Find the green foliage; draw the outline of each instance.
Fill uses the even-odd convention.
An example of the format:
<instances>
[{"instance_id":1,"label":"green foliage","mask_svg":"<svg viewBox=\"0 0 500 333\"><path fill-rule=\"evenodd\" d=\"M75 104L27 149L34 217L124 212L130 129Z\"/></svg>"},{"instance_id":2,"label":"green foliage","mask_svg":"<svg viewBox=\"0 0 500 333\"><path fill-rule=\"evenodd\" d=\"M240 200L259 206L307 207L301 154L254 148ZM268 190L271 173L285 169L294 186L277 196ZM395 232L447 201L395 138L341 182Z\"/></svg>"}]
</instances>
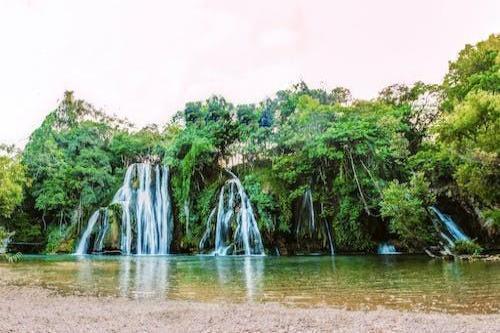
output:
<instances>
[{"instance_id":1,"label":"green foliage","mask_svg":"<svg viewBox=\"0 0 500 333\"><path fill-rule=\"evenodd\" d=\"M345 197L341 202L338 208L338 212L333 223L333 234L335 239L335 243L339 251L365 251L374 247L374 244L366 230L366 226L362 219L363 212L363 208L359 201L349 197Z\"/></svg>"},{"instance_id":2,"label":"green foliage","mask_svg":"<svg viewBox=\"0 0 500 333\"><path fill-rule=\"evenodd\" d=\"M163 133L160 133L159 129L155 126L148 126L136 132L122 131L116 132L111 139L108 147L109 151L108 156L113 160L112 165L122 165L126 166L138 161L146 159L150 156L161 155L163 151L163 146L169 142L174 137L178 131L178 128L174 126L167 127Z\"/></svg>"},{"instance_id":3,"label":"green foliage","mask_svg":"<svg viewBox=\"0 0 500 333\"><path fill-rule=\"evenodd\" d=\"M187 103L185 109L178 117L182 117L186 127L175 138L170 145L164 149L164 162L172 168L172 190L175 203L178 208L177 212L178 220L184 224L187 244L195 244L192 237L190 226L192 222L200 223L201 216L207 214L202 214L193 207L192 198L197 197L204 187L214 181L221 170L219 163L230 155L229 148L239 135L239 127L236 121L235 108L222 97L213 96L204 102Z\"/></svg>"},{"instance_id":4,"label":"green foliage","mask_svg":"<svg viewBox=\"0 0 500 333\"><path fill-rule=\"evenodd\" d=\"M407 141L405 137L406 126L403 119L407 113L405 107L398 107L380 103L356 103L352 106L326 105L307 95L301 95L297 100L295 109L281 125L275 139L278 153L273 159L272 167L278 180L282 182L286 189L283 194L289 197L279 201L294 209L304 192L304 187L310 187L316 200L317 217L333 226L333 237L339 249L361 251L373 247L367 219L376 214L381 193L380 189L389 175L401 176L402 163L408 155ZM286 223L290 225L294 223L293 213L290 218Z\"/></svg>"},{"instance_id":5,"label":"green foliage","mask_svg":"<svg viewBox=\"0 0 500 333\"><path fill-rule=\"evenodd\" d=\"M399 236L403 245L410 249L417 249L418 250L427 245L433 240L433 231L432 224L427 214L426 208L434 204L435 198L429 188L429 184L425 179L422 174L414 174L409 183L400 184L398 181L391 182L383 191L383 198L380 204L382 217L389 219L389 230Z\"/></svg>"},{"instance_id":6,"label":"green foliage","mask_svg":"<svg viewBox=\"0 0 500 333\"><path fill-rule=\"evenodd\" d=\"M493 34L487 40L479 42L475 45L466 45L464 49L459 52L458 60L449 63L449 70L445 77L443 86L446 96L443 106L445 110L451 111L458 104L465 99L470 92L479 91L486 91L498 93L500 88L500 35Z\"/></svg>"},{"instance_id":7,"label":"green foliage","mask_svg":"<svg viewBox=\"0 0 500 333\"><path fill-rule=\"evenodd\" d=\"M205 137L196 136L195 132L191 132L187 131L182 133L167 153L167 164L173 167L172 188L173 195L178 207L182 207L179 211L179 220L184 222L186 229L186 234L189 234L189 225L190 219L194 216L190 216L190 208L191 198L194 190L200 191L202 185L205 180L205 175L210 176L205 172L215 161L217 152L211 141Z\"/></svg>"},{"instance_id":8,"label":"green foliage","mask_svg":"<svg viewBox=\"0 0 500 333\"><path fill-rule=\"evenodd\" d=\"M17 242L36 243L43 242L44 238L42 227L39 222L29 212L27 208L27 203L22 206L17 208L13 213L10 218L4 219L0 219L0 225L4 226L10 230L15 230L15 235L12 239Z\"/></svg>"},{"instance_id":9,"label":"green foliage","mask_svg":"<svg viewBox=\"0 0 500 333\"><path fill-rule=\"evenodd\" d=\"M500 113L500 96L487 92L473 92L465 97L464 101L456 106L453 111L442 118L437 128L440 141L447 145L450 152L455 160L455 168L454 177L460 189L467 195L475 198L487 206L491 206L500 201L500 172L498 167L500 147Z\"/></svg>"},{"instance_id":10,"label":"green foliage","mask_svg":"<svg viewBox=\"0 0 500 333\"><path fill-rule=\"evenodd\" d=\"M491 209L489 210L485 210L483 213L484 219L485 217L487 227L491 229L500 229L500 209Z\"/></svg>"},{"instance_id":11,"label":"green foliage","mask_svg":"<svg viewBox=\"0 0 500 333\"><path fill-rule=\"evenodd\" d=\"M483 222L490 232L500 230L499 205L500 193L499 156L500 139L499 60L499 35L492 35L489 39L461 51L456 61L450 63L449 70L441 86L417 82L411 85L395 84L383 89L376 100L368 101L353 100L348 89L338 87L330 91L311 88L301 82L257 104L233 105L221 96L213 96L204 101L188 102L164 130L152 125L135 132L126 121L108 116L68 93L60 104L33 133L20 159L12 156L0 157L0 223L17 232L18 239L34 241L46 236L47 252L72 251L77 228L95 209L108 203L122 181L126 167L131 163L142 161L160 162L169 166L171 173L170 185L174 203L176 244L183 250L193 251L204 233L207 219L216 203L218 194L227 177L226 169L232 169L239 175L251 200L265 244L299 248L302 236L308 243L307 249L325 249L325 230L332 230L336 249L343 251L369 251L376 246L375 240L390 236L412 251L436 242L426 208L435 202L434 193L469 212L468 220ZM317 226L322 226L317 235L296 233L301 220L301 205L306 192L311 193ZM384 219L388 221L389 236L383 224Z\"/></svg>"},{"instance_id":12,"label":"green foliage","mask_svg":"<svg viewBox=\"0 0 500 333\"><path fill-rule=\"evenodd\" d=\"M10 233L4 228L0 226L0 255L5 254L7 251L7 247L9 243L11 236L12 238L13 233Z\"/></svg>"},{"instance_id":13,"label":"green foliage","mask_svg":"<svg viewBox=\"0 0 500 333\"><path fill-rule=\"evenodd\" d=\"M478 255L482 253L483 252L483 248L475 242L471 240L459 240L454 243L453 249L452 247L452 252L457 255Z\"/></svg>"},{"instance_id":14,"label":"green foliage","mask_svg":"<svg viewBox=\"0 0 500 333\"><path fill-rule=\"evenodd\" d=\"M411 103L415 101L424 93L429 90L436 89L432 85L428 85L420 81L419 81L410 86L403 84L394 84L384 88L379 92L378 99L383 102L388 104L397 105L397 106Z\"/></svg>"},{"instance_id":15,"label":"green foliage","mask_svg":"<svg viewBox=\"0 0 500 333\"><path fill-rule=\"evenodd\" d=\"M49 215L50 220L65 219L79 205L85 207L93 207L109 195L114 185L114 179L110 176L111 170L110 160L106 154L105 147L107 141L111 135L111 129L107 124L96 121L86 120L88 116L95 115L93 109L79 101L74 101L68 94L57 110L50 114L39 129L33 133L23 154L23 161L33 179L33 187L32 192L35 202L35 207L45 215ZM94 191L95 188L105 188L109 191Z\"/></svg>"},{"instance_id":16,"label":"green foliage","mask_svg":"<svg viewBox=\"0 0 500 333\"><path fill-rule=\"evenodd\" d=\"M18 252L13 254L10 253L0 254L0 261L3 260L7 261L9 263L14 263L20 261L22 258L22 253Z\"/></svg>"},{"instance_id":17,"label":"green foliage","mask_svg":"<svg viewBox=\"0 0 500 333\"><path fill-rule=\"evenodd\" d=\"M14 234L13 232L8 232L4 228L0 226L0 261L4 260L10 263L19 261L23 255L20 253L11 254L7 253L7 247L9 243L11 238Z\"/></svg>"},{"instance_id":18,"label":"green foliage","mask_svg":"<svg viewBox=\"0 0 500 333\"><path fill-rule=\"evenodd\" d=\"M73 232L74 227L68 227L64 226L54 226L50 228L48 232L47 241L45 249L45 254L68 253L72 253L74 249L76 240L71 236Z\"/></svg>"},{"instance_id":19,"label":"green foliage","mask_svg":"<svg viewBox=\"0 0 500 333\"><path fill-rule=\"evenodd\" d=\"M492 231L499 230L495 218L491 218L490 212L497 211L500 203L500 175L499 170L500 134L500 98L498 94L500 85L500 35L491 35L488 40L480 42L474 46L468 45L461 51L457 60L451 63L443 84L443 90L445 98L442 107L445 111L437 122L434 131L437 136L437 144L442 156L448 155L450 178L447 182L448 186L457 188L462 201L467 203L477 213L475 217Z\"/></svg>"},{"instance_id":20,"label":"green foliage","mask_svg":"<svg viewBox=\"0 0 500 333\"><path fill-rule=\"evenodd\" d=\"M262 187L266 185L265 178L260 174L253 173L246 176L245 177L242 183L252 203L257 218L259 229L268 232L274 231L276 225L275 221L277 214L276 200L270 192L270 186Z\"/></svg>"},{"instance_id":21,"label":"green foliage","mask_svg":"<svg viewBox=\"0 0 500 333\"><path fill-rule=\"evenodd\" d=\"M159 159L156 155L163 152L163 146L175 132L174 128L169 128L162 134L154 125L133 133L128 122L107 116L87 103L73 98L72 93L66 93L65 97L56 110L49 114L40 127L33 132L22 156L22 161L28 173L32 178L32 187L29 192L31 207L27 207L31 214L36 215L30 221L43 221L44 231L47 226L58 225L63 227L70 224L80 223L88 218L92 211L109 202L121 182L127 165L145 159ZM48 232L48 251L70 251L76 234L68 235L68 244L59 247L55 232Z\"/></svg>"},{"instance_id":22,"label":"green foliage","mask_svg":"<svg viewBox=\"0 0 500 333\"><path fill-rule=\"evenodd\" d=\"M18 206L22 203L24 195L24 187L28 184L28 180L24 167L20 162L17 156L12 157L7 155L0 155L0 217L9 218L12 214L17 206Z\"/></svg>"}]
</instances>

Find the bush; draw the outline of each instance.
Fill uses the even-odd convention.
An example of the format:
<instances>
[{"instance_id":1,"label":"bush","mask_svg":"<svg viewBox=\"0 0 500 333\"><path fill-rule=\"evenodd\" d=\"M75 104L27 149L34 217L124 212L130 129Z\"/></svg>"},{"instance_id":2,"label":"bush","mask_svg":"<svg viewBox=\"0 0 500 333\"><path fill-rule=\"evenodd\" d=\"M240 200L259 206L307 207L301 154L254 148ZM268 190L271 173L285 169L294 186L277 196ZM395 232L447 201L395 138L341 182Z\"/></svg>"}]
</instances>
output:
<instances>
[{"instance_id":1,"label":"bush","mask_svg":"<svg viewBox=\"0 0 500 333\"><path fill-rule=\"evenodd\" d=\"M471 240L459 240L455 242L453 247L452 252L457 255L478 255L482 253L483 249L482 247L475 242Z\"/></svg>"},{"instance_id":2,"label":"bush","mask_svg":"<svg viewBox=\"0 0 500 333\"><path fill-rule=\"evenodd\" d=\"M47 242L45 249L45 254L67 253L71 253L74 251L75 241L74 237L72 237L72 226L68 227L64 226L61 229L57 226L53 226L48 233Z\"/></svg>"},{"instance_id":3,"label":"bush","mask_svg":"<svg viewBox=\"0 0 500 333\"><path fill-rule=\"evenodd\" d=\"M0 225L0 255L2 255L6 253L7 251L7 247L11 237L14 234L8 232L2 227Z\"/></svg>"},{"instance_id":4,"label":"bush","mask_svg":"<svg viewBox=\"0 0 500 333\"><path fill-rule=\"evenodd\" d=\"M434 230L426 212L426 208L434 203L435 197L430 190L430 185L425 179L422 173L418 173L413 175L409 183L405 183L401 184L396 181L391 182L383 191L383 200L380 202L382 218L389 218L389 227L390 231L398 236L401 241L402 245L411 250L417 250L430 244L434 241Z\"/></svg>"},{"instance_id":5,"label":"bush","mask_svg":"<svg viewBox=\"0 0 500 333\"><path fill-rule=\"evenodd\" d=\"M12 262L16 262L20 260L22 256L22 254L21 253L11 254L7 253L7 247L10 241L10 239L13 235L15 233L6 231L3 227L0 226L0 261L5 260L11 263Z\"/></svg>"}]
</instances>

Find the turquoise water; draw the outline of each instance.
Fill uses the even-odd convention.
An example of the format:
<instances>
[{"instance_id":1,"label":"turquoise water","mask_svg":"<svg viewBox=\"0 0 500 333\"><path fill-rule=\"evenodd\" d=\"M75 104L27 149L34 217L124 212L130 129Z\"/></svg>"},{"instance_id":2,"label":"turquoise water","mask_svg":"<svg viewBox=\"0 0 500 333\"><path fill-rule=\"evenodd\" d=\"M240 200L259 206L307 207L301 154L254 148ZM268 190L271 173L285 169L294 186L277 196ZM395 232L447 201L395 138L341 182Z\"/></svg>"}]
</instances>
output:
<instances>
[{"instance_id":1,"label":"turquoise water","mask_svg":"<svg viewBox=\"0 0 500 333\"><path fill-rule=\"evenodd\" d=\"M101 296L118 296L134 298L158 298L215 302L275 302L293 306L326 306L359 309L387 308L460 313L496 313L500 311L500 263L486 262L450 262L418 256L357 256L249 257L173 256L84 256L25 256L21 262L14 264L0 263L0 280L1 284L40 286L65 294L79 294Z\"/></svg>"}]
</instances>

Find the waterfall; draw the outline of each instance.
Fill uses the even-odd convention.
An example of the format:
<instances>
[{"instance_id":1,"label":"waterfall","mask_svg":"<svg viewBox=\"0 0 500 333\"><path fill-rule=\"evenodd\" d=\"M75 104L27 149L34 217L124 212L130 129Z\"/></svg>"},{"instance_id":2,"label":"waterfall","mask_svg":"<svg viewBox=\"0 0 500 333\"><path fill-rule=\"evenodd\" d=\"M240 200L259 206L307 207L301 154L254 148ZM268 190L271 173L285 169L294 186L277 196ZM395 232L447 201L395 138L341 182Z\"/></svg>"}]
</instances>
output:
<instances>
[{"instance_id":1,"label":"waterfall","mask_svg":"<svg viewBox=\"0 0 500 333\"><path fill-rule=\"evenodd\" d=\"M96 239L94 247L94 251L98 252L102 252L104 245L104 240L106 236L110 226L109 225L109 216L110 212L107 208L104 212L103 218L102 218L100 227L99 228L99 232Z\"/></svg>"},{"instance_id":2,"label":"waterfall","mask_svg":"<svg viewBox=\"0 0 500 333\"><path fill-rule=\"evenodd\" d=\"M435 206L428 207L434 214L445 228L447 233L440 232L441 237L447 241L451 245L453 245L455 241L460 240L468 240L470 239L458 226L449 215L443 213Z\"/></svg>"},{"instance_id":3,"label":"waterfall","mask_svg":"<svg viewBox=\"0 0 500 333\"><path fill-rule=\"evenodd\" d=\"M98 211L93 214L89 221L86 229L82 236L76 252L78 254L84 254L89 252L89 239L94 236L92 252L101 252L109 247L109 242L113 243L111 249L118 250L123 254L132 254L135 249L135 254L168 254L172 237L173 226L172 205L168 187L169 181L169 167L153 166L149 163L138 163L128 166L122 187L117 191L109 207L102 209L102 214ZM121 219L119 219L119 231L114 243L113 241L112 215L114 215L113 206L118 206L121 211Z\"/></svg>"},{"instance_id":4,"label":"waterfall","mask_svg":"<svg viewBox=\"0 0 500 333\"><path fill-rule=\"evenodd\" d=\"M88 243L89 239L94 227L100 216L100 212L98 209L91 217L88 222L87 227L82 236L76 251L76 254L81 255L86 254L88 250Z\"/></svg>"},{"instance_id":5,"label":"waterfall","mask_svg":"<svg viewBox=\"0 0 500 333\"><path fill-rule=\"evenodd\" d=\"M321 235L324 239L328 241L328 245L330 253L330 255L334 255L334 248L332 239L332 235L330 226L327 221L320 219L320 223L321 225L317 225L315 219L315 212L311 188L307 188L304 193L297 223L296 232L297 241L302 234L302 236L306 235L312 238L315 235ZM321 204L321 212L323 212L323 204ZM319 226L322 226L324 230L322 231Z\"/></svg>"},{"instance_id":6,"label":"waterfall","mask_svg":"<svg viewBox=\"0 0 500 333\"><path fill-rule=\"evenodd\" d=\"M131 254L132 236L132 225L130 209L130 205L133 200L134 196L134 191L132 185L133 177L135 169L135 163L127 169L122 187L117 191L112 201L112 203L120 204L122 213L121 224L120 251L124 254Z\"/></svg>"},{"instance_id":7,"label":"waterfall","mask_svg":"<svg viewBox=\"0 0 500 333\"><path fill-rule=\"evenodd\" d=\"M246 255L264 255L264 249L257 223L250 201L239 179L232 173L228 171L232 177L224 185L221 189L218 202L217 208L212 211L207 221L207 228L203 237L200 243L200 250L206 248L212 233L212 221L216 215L215 240L215 246L214 255L223 255L243 253Z\"/></svg>"},{"instance_id":8,"label":"waterfall","mask_svg":"<svg viewBox=\"0 0 500 333\"><path fill-rule=\"evenodd\" d=\"M306 230L310 235L314 232L316 228L315 223L315 215L313 202L311 189L309 187L304 193L302 203L301 210L300 212L296 230L297 237L298 237L302 227L302 220L305 218L307 222L307 226Z\"/></svg>"},{"instance_id":9,"label":"waterfall","mask_svg":"<svg viewBox=\"0 0 500 333\"><path fill-rule=\"evenodd\" d=\"M381 255L399 254L401 252L396 251L395 246L391 244L387 243L381 243L378 247L378 249L377 253Z\"/></svg>"},{"instance_id":10,"label":"waterfall","mask_svg":"<svg viewBox=\"0 0 500 333\"><path fill-rule=\"evenodd\" d=\"M201 240L200 239L199 247L200 249L204 249L207 248L210 240L211 232L211 227L213 218L214 218L217 211L217 208L214 208L211 212L207 220L206 225L206 230Z\"/></svg>"}]
</instances>

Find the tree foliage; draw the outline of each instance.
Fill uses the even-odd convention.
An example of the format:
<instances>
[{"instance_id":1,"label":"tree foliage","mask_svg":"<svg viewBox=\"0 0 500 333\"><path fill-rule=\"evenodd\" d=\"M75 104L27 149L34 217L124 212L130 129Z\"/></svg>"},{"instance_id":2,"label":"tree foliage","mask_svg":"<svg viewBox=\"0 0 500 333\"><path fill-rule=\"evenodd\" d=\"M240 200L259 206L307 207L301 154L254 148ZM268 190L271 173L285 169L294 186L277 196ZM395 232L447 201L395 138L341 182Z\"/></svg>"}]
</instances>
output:
<instances>
[{"instance_id":1,"label":"tree foliage","mask_svg":"<svg viewBox=\"0 0 500 333\"><path fill-rule=\"evenodd\" d=\"M18 206L22 203L24 196L24 188L28 183L28 179L26 175L25 168L21 163L18 156L0 155L0 217L9 218L12 214L17 206Z\"/></svg>"},{"instance_id":2,"label":"tree foliage","mask_svg":"<svg viewBox=\"0 0 500 333\"><path fill-rule=\"evenodd\" d=\"M427 212L427 208L435 203L435 197L430 190L430 185L424 178L423 174L414 174L408 183L401 184L397 181L392 182L383 190L383 198L380 202L381 210L381 216L390 220L389 225L390 231L398 235L403 245L408 248L418 250L425 246L430 244L434 239L434 229Z\"/></svg>"},{"instance_id":3,"label":"tree foliage","mask_svg":"<svg viewBox=\"0 0 500 333\"><path fill-rule=\"evenodd\" d=\"M500 133L500 96L498 95L500 87L500 35L492 35L485 41L480 42L474 46L468 45L461 51L457 60L450 63L449 71L444 80L443 88L446 98L443 104L444 113L437 123L435 129L438 143L442 143L441 147L446 150L452 163L452 171L453 179L463 199L476 213L480 221L492 229L499 229L500 225L499 215L500 205Z\"/></svg>"},{"instance_id":4,"label":"tree foliage","mask_svg":"<svg viewBox=\"0 0 500 333\"><path fill-rule=\"evenodd\" d=\"M435 242L435 234L427 214L427 207L434 203L465 211L470 231L487 226L491 236L490 244L495 242L494 233L500 224L499 143L499 35L493 35L487 40L463 49L456 60L452 62L442 84L395 84L382 89L377 98L370 101L355 100L347 88L338 87L331 90L311 88L302 81L255 104L234 105L221 96L213 96L203 101L188 102L164 129L154 125L137 130L125 120L111 117L67 93L59 105L32 134L21 156L0 158L0 216L15 216L16 237L37 238L42 232L49 252L68 251L75 236L92 211L108 203L121 182L126 168L131 163L142 161L167 164L171 171L170 185L174 203L176 247L180 251L195 251L205 229L207 219L216 203L220 188L229 177L226 170L230 169L241 179L252 202L266 247L295 252L328 250L330 238L338 251L373 251L380 240L393 240L410 250L417 250ZM306 195L311 200L317 227L312 230L301 228Z\"/></svg>"}]
</instances>

